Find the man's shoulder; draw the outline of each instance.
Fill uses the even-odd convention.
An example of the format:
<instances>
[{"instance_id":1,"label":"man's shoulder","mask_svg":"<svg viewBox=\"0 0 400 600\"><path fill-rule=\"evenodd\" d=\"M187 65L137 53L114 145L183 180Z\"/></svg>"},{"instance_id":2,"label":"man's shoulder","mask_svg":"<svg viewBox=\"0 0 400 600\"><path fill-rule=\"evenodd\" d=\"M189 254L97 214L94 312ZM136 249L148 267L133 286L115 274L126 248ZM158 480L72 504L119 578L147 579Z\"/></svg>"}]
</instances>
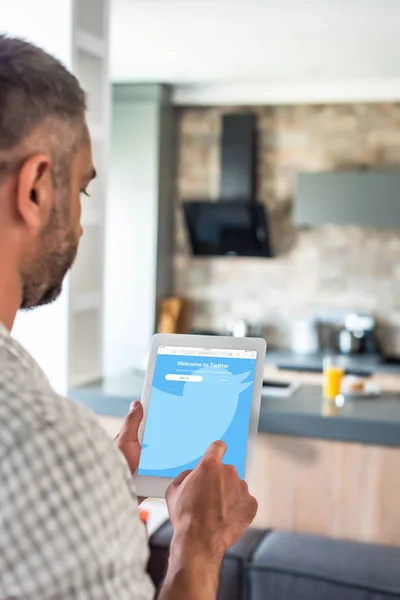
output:
<instances>
[{"instance_id":1,"label":"man's shoulder","mask_svg":"<svg viewBox=\"0 0 400 600\"><path fill-rule=\"evenodd\" d=\"M16 443L50 427L57 425L57 430L64 429L73 430L74 425L81 430L91 431L91 436L98 436L103 439L107 437L98 423L96 417L83 407L66 398L59 396L53 389L41 369L28 353L13 340L0 336L0 455Z\"/></svg>"}]
</instances>

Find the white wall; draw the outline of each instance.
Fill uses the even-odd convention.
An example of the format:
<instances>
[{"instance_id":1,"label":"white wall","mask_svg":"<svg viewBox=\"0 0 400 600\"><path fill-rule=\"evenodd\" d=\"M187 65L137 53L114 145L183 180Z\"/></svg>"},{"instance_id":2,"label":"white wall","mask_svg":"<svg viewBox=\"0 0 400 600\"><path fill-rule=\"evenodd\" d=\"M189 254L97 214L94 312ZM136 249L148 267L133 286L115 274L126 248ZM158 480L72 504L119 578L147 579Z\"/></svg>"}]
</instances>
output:
<instances>
[{"instance_id":1,"label":"white wall","mask_svg":"<svg viewBox=\"0 0 400 600\"><path fill-rule=\"evenodd\" d=\"M111 156L109 186L106 215L106 252L104 334L104 371L106 375L112 375L140 364L147 352L154 329L156 296L157 243L159 178L159 106L157 98L157 86L127 86L123 91L115 90L112 111Z\"/></svg>"},{"instance_id":2,"label":"white wall","mask_svg":"<svg viewBox=\"0 0 400 600\"><path fill-rule=\"evenodd\" d=\"M0 31L13 36L22 37L37 44L63 61L66 66L71 67L72 63L72 44L73 0L14 0L7 2L1 0L0 15ZM52 305L24 313L20 313L17 317L14 328L13 333L20 343L25 346L42 367L53 385L61 393L65 393L67 389L68 319L68 282L66 282L62 296Z\"/></svg>"},{"instance_id":3,"label":"white wall","mask_svg":"<svg viewBox=\"0 0 400 600\"><path fill-rule=\"evenodd\" d=\"M10 35L24 38L40 46L63 61L68 67L72 67L72 38L73 16L73 0L23 0L15 0L8 2L1 0L0 11L0 31Z\"/></svg>"}]
</instances>

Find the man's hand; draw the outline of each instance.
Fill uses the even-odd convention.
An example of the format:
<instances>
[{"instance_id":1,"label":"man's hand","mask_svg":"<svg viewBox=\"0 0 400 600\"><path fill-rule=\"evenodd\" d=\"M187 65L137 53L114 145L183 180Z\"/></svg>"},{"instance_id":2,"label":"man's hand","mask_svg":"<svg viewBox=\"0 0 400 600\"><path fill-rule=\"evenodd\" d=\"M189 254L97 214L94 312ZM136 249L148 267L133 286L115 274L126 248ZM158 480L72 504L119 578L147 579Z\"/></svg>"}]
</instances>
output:
<instances>
[{"instance_id":1,"label":"man's hand","mask_svg":"<svg viewBox=\"0 0 400 600\"><path fill-rule=\"evenodd\" d=\"M232 545L244 534L256 515L258 504L255 498L249 494L247 483L239 478L236 467L222 464L222 459L226 451L226 446L221 440L211 445L199 465L191 472L182 473L168 488L166 496L170 516L177 538L188 548L196 548L199 552L204 549L210 558L213 556L220 561L228 548Z\"/></svg>"},{"instance_id":2,"label":"man's hand","mask_svg":"<svg viewBox=\"0 0 400 600\"><path fill-rule=\"evenodd\" d=\"M138 430L143 417L143 408L141 402L136 401L131 404L130 411L126 417L121 430L115 439L117 445L125 457L127 461L132 474L136 473L139 463L141 451L141 447L138 438Z\"/></svg>"},{"instance_id":3,"label":"man's hand","mask_svg":"<svg viewBox=\"0 0 400 600\"><path fill-rule=\"evenodd\" d=\"M255 517L258 505L256 500L249 493L247 484L239 478L235 467L222 464L222 459L226 451L226 445L222 442L216 442L209 447L206 454L195 470L182 473L168 488L166 496L170 517L174 527L174 535L171 544L169 566L166 578L158 600L215 600L217 596L219 570L225 551L242 536Z\"/></svg>"}]
</instances>

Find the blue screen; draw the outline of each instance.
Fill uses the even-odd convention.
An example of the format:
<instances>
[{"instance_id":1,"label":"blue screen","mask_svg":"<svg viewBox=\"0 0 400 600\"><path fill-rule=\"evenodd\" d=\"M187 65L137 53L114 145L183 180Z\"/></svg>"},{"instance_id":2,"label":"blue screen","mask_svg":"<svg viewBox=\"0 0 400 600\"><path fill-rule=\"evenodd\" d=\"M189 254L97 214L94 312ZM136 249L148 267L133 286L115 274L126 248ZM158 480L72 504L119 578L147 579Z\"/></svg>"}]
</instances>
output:
<instances>
[{"instance_id":1,"label":"blue screen","mask_svg":"<svg viewBox=\"0 0 400 600\"><path fill-rule=\"evenodd\" d=\"M174 354L167 348L159 351L156 361L138 474L146 476L175 477L185 470L194 468L212 442L222 439L227 444L227 452L222 462L236 466L240 477L244 477L245 461L251 411L253 389L256 366L257 352L221 351L221 358L214 349L211 356L204 355L196 356L189 354Z\"/></svg>"}]
</instances>

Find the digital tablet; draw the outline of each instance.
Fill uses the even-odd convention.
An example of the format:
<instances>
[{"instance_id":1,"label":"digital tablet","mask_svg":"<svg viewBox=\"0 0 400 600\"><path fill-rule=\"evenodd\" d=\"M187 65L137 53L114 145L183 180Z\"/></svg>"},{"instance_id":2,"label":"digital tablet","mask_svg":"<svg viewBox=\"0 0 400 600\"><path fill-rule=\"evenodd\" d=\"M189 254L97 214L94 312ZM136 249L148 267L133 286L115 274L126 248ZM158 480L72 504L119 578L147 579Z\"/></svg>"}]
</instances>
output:
<instances>
[{"instance_id":1,"label":"digital tablet","mask_svg":"<svg viewBox=\"0 0 400 600\"><path fill-rule=\"evenodd\" d=\"M164 497L168 486L182 471L195 468L212 442L223 439L228 449L222 462L235 466L241 478L248 480L259 416L266 347L264 339L209 336L169 335L160 334L153 337L142 400L145 415L138 433L142 449L136 480L136 488L139 496Z\"/></svg>"}]
</instances>

